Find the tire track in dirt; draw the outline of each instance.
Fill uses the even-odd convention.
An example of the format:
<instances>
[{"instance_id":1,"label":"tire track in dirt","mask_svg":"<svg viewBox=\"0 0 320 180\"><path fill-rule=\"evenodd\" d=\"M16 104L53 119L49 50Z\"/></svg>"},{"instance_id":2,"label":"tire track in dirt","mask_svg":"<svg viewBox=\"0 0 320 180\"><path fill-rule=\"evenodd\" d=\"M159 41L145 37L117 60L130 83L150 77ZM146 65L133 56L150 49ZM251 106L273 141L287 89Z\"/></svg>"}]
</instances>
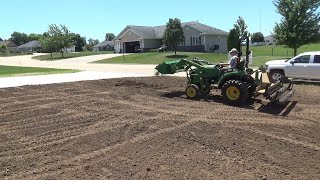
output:
<instances>
[{"instance_id":1,"label":"tire track in dirt","mask_svg":"<svg viewBox=\"0 0 320 180\"><path fill-rule=\"evenodd\" d=\"M195 120L193 121L189 121L187 122L174 127L163 129L160 130L154 133L149 134L136 137L115 145L101 149L88 153L72 158L63 161L51 166L47 166L39 169L37 169L36 173L32 172L25 173L21 174L16 175L18 176L13 176L13 178L31 178L29 177L36 178L42 178L46 176L53 176L53 175L61 173L63 171L61 170L55 170L54 172L48 173L41 173L41 175L33 175L36 174L40 174L38 173L43 172L47 169L55 168L62 165L66 166L71 163L80 163L81 161L85 161L107 153L113 153L110 151L117 151L114 149L117 149L127 145L128 144L133 144L137 142L148 140L150 138L158 136L162 134L171 132L191 125L197 121ZM78 167L74 168L74 167L70 169L72 170L76 169L80 167ZM65 171L69 168L66 168L66 169L62 170Z\"/></svg>"},{"instance_id":2,"label":"tire track in dirt","mask_svg":"<svg viewBox=\"0 0 320 180\"><path fill-rule=\"evenodd\" d=\"M231 126L229 125L225 127L229 127L241 129L245 131L248 131L256 133L260 135L268 137L272 139L275 139L280 140L284 142L293 144L312 149L316 151L320 151L320 146L314 145L316 144L300 141L296 140L286 137L279 136L274 134L261 131L262 130L254 129L253 127L249 126Z\"/></svg>"},{"instance_id":3,"label":"tire track in dirt","mask_svg":"<svg viewBox=\"0 0 320 180\"><path fill-rule=\"evenodd\" d=\"M45 137L37 136L37 144L42 142L46 142L39 146L30 146L26 148L20 149L16 149L13 151L10 152L12 153L17 153L21 154L23 151L27 151L35 149L37 149L55 144L63 143L63 142L72 140L73 139L77 139L91 134L95 134L99 132L102 132L110 129L105 129L104 127L112 127L111 129L116 128L121 126L123 125L117 125L119 126L111 125L117 120L115 120L108 123L102 122L104 124L102 124L98 122L98 124L94 124L85 128L78 129L72 130L67 131L67 133L62 133L58 135L51 135L51 138ZM146 110L150 110L146 106L140 106L139 109L147 108ZM27 129L35 125L33 124L30 126L22 126ZM99 113L101 114L95 114L96 117L98 117L104 113ZM44 128L40 126L36 128ZM94 119L94 116L89 118ZM24 144L20 142L19 140L19 144ZM65 117L66 121L68 121L67 117L66 119ZM90 132L88 133L83 133L85 132ZM177 115L181 115L183 114L179 114ZM122 104L121 101L120 104ZM160 109L159 112L161 112ZM50 124L47 125L50 126Z\"/></svg>"},{"instance_id":4,"label":"tire track in dirt","mask_svg":"<svg viewBox=\"0 0 320 180\"><path fill-rule=\"evenodd\" d=\"M169 152L168 160L162 159L163 163L172 159L178 162L168 169L174 168L171 173L181 173L184 169L197 170L192 177L210 177L202 174L210 174L214 177L248 177L259 179L260 173L268 171L269 175L268 179L293 179L299 177L298 173L305 172L304 176L314 180L317 165L312 169L307 162L314 162L313 158L320 157L315 153L319 151L319 144L315 141L317 137L316 130L320 125L318 118L320 114L315 105L306 101L299 103L284 117L265 111L259 113L258 108L262 105L256 102L246 107L232 107L222 104L218 96L210 96L206 99L195 100L188 100L183 93L185 83L174 78L131 78L125 79L70 83L45 86L27 86L19 89L13 88L7 91L0 91L0 101L5 105L0 107L0 135L4 134L4 138L0 137L0 142L5 151L0 152L0 166L10 168L8 174L0 168L0 178L19 179L36 179L75 178L77 173L83 174L88 170L83 179L91 179L104 172L102 167L112 169L117 174L110 179L125 179L125 175L117 172L126 173L127 165L123 162L148 161L141 164L158 163L157 158L161 158L164 153L176 148L176 147L163 141L167 141L180 145L187 154L196 151L197 155L189 164L182 160L188 158L181 153L175 157ZM196 169L201 165L197 161L201 159L206 163L207 152L215 154L217 163L221 169L229 169L229 176L219 176L216 171L211 170L217 167L207 164L202 164L203 169ZM283 147L281 153L284 157L280 159L271 159L276 157L266 153L260 145L268 146L269 152L276 152L278 147ZM159 145L160 149L150 152L143 150L135 155L130 149L141 149L140 145L153 147ZM153 176L145 175L143 167L133 167L132 172L146 180ZM295 149L305 153L305 156L296 156L291 160L290 155ZM13 112L21 111L22 113L12 115L12 120L3 120L11 116L4 115L8 109ZM153 167L150 175L160 174L157 168ZM236 172L246 172L249 176L236 176ZM110 160L115 164L111 166L103 162ZM315 97L310 98L310 102L318 102ZM281 175L285 171L290 171L291 175ZM288 170L287 163L296 171ZM300 161L303 166L291 163ZM237 146L237 138L241 146ZM4 98L11 92L8 99ZM312 88L314 92L320 89ZM279 163L273 166L272 162ZM258 167L262 171L256 171ZM154 159L150 158L148 152ZM231 144L236 141L236 145ZM273 142L276 146L272 147Z\"/></svg>"}]
</instances>

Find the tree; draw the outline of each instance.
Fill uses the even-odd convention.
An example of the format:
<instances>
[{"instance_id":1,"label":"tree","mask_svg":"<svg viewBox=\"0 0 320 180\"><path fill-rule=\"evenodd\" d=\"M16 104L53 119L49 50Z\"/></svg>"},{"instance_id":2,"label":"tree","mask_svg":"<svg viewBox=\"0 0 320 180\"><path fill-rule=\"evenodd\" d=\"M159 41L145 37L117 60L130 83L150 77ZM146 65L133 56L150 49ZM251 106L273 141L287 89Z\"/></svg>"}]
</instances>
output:
<instances>
[{"instance_id":1,"label":"tree","mask_svg":"<svg viewBox=\"0 0 320 180\"><path fill-rule=\"evenodd\" d=\"M86 43L85 48L87 51L92 51L93 50L93 46L89 44L87 44Z\"/></svg>"},{"instance_id":2,"label":"tree","mask_svg":"<svg viewBox=\"0 0 320 180\"><path fill-rule=\"evenodd\" d=\"M3 41L2 37L1 39L0 37L0 41Z\"/></svg>"},{"instance_id":3,"label":"tree","mask_svg":"<svg viewBox=\"0 0 320 180\"><path fill-rule=\"evenodd\" d=\"M71 33L70 35L72 40L75 44L76 48L75 46L75 51L78 52L79 52L83 51L83 47L86 45L86 41L85 37L81 37L79 34Z\"/></svg>"},{"instance_id":4,"label":"tree","mask_svg":"<svg viewBox=\"0 0 320 180\"><path fill-rule=\"evenodd\" d=\"M247 37L248 36L248 32L247 30L248 26L246 24L244 20L240 15L238 19L236 22L236 24L234 24L234 28L235 28L239 36L243 37Z\"/></svg>"},{"instance_id":5,"label":"tree","mask_svg":"<svg viewBox=\"0 0 320 180\"><path fill-rule=\"evenodd\" d=\"M320 0L274 0L273 2L276 8L278 13L282 16L281 22L276 24L274 28L274 37L277 43L277 44L286 45L290 48L294 49L294 55L297 56L297 49L303 45L314 41L315 40L319 39L319 31L320 27L319 23L320 19L319 12L316 12L320 5Z\"/></svg>"},{"instance_id":6,"label":"tree","mask_svg":"<svg viewBox=\"0 0 320 180\"><path fill-rule=\"evenodd\" d=\"M177 18L173 19L170 18L166 26L166 30L165 30L163 39L163 43L167 45L167 46L175 51L175 56L176 54L178 44L184 41L185 40L184 33L182 28L180 19Z\"/></svg>"},{"instance_id":7,"label":"tree","mask_svg":"<svg viewBox=\"0 0 320 180\"><path fill-rule=\"evenodd\" d=\"M240 50L240 42L239 38L241 37L245 38L245 37L249 36L249 34L247 30L248 27L245 22L243 18L239 16L239 17L235 24L234 23L234 28L230 30L227 40L227 45L229 50L233 49L231 48L235 48L239 50Z\"/></svg>"},{"instance_id":8,"label":"tree","mask_svg":"<svg viewBox=\"0 0 320 180\"><path fill-rule=\"evenodd\" d=\"M14 32L11 34L11 38L9 38L9 40L16 44L18 46L19 46L28 42L29 42L29 39L27 34L18 32Z\"/></svg>"},{"instance_id":9,"label":"tree","mask_svg":"<svg viewBox=\"0 0 320 180\"><path fill-rule=\"evenodd\" d=\"M59 26L55 24L51 24L50 26L49 24L48 36L49 34L50 39L48 42L54 43L57 45L52 45L52 47L55 46L53 47L57 46L57 47L60 51L62 55L63 58L64 54L64 50L63 49L71 46L71 45L75 43L72 41L72 37L70 32L66 26L65 25L61 25Z\"/></svg>"},{"instance_id":10,"label":"tree","mask_svg":"<svg viewBox=\"0 0 320 180\"><path fill-rule=\"evenodd\" d=\"M90 38L88 39L88 43L90 46L94 46L98 44L99 44L99 40L98 39L94 39Z\"/></svg>"},{"instance_id":11,"label":"tree","mask_svg":"<svg viewBox=\"0 0 320 180\"><path fill-rule=\"evenodd\" d=\"M112 33L106 33L105 38L106 41L112 41L115 37L116 36Z\"/></svg>"},{"instance_id":12,"label":"tree","mask_svg":"<svg viewBox=\"0 0 320 180\"><path fill-rule=\"evenodd\" d=\"M42 47L45 52L50 52L51 58L52 56L52 52L56 52L59 51L59 47L58 46L56 41L55 43L55 38L51 36L47 36L49 37L42 37L40 40Z\"/></svg>"},{"instance_id":13,"label":"tree","mask_svg":"<svg viewBox=\"0 0 320 180\"><path fill-rule=\"evenodd\" d=\"M31 33L30 35L29 33L28 40L28 41L39 40L41 39L43 35L39 34Z\"/></svg>"},{"instance_id":14,"label":"tree","mask_svg":"<svg viewBox=\"0 0 320 180\"><path fill-rule=\"evenodd\" d=\"M239 35L236 29L234 28L232 29L231 29L228 35L227 40L227 45L229 52L232 48L236 48L239 49Z\"/></svg>"},{"instance_id":15,"label":"tree","mask_svg":"<svg viewBox=\"0 0 320 180\"><path fill-rule=\"evenodd\" d=\"M6 53L7 47L3 44L1 45L0 46L0 52L2 53Z\"/></svg>"},{"instance_id":16,"label":"tree","mask_svg":"<svg viewBox=\"0 0 320 180\"><path fill-rule=\"evenodd\" d=\"M253 33L251 37L251 41L254 42L264 42L264 35L260 32L255 32L257 33Z\"/></svg>"}]
</instances>

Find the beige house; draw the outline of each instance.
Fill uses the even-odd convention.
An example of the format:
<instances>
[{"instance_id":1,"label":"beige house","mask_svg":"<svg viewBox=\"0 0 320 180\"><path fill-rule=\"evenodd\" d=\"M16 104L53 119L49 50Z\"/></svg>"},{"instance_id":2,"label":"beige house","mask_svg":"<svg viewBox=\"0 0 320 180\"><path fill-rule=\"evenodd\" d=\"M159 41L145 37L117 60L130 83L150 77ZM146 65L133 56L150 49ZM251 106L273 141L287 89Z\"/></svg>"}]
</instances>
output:
<instances>
[{"instance_id":1,"label":"beige house","mask_svg":"<svg viewBox=\"0 0 320 180\"><path fill-rule=\"evenodd\" d=\"M209 52L227 52L227 37L228 33L222 30L202 24L198 22L187 22L181 24L184 32L185 37L185 41L180 43L178 47L179 52L180 51ZM156 26L152 27L146 26L128 26L114 39L115 43L114 49L117 54L122 52L129 53L133 53L139 51L145 52L151 49L159 48L162 43L162 38L164 34L166 26Z\"/></svg>"},{"instance_id":2,"label":"beige house","mask_svg":"<svg viewBox=\"0 0 320 180\"><path fill-rule=\"evenodd\" d=\"M273 35L269 35L269 36L264 37L265 44L268 45L274 45L275 43L275 41Z\"/></svg>"},{"instance_id":3,"label":"beige house","mask_svg":"<svg viewBox=\"0 0 320 180\"><path fill-rule=\"evenodd\" d=\"M17 49L17 45L11 41L0 41L0 46L3 45L5 45L8 51L13 52L15 52Z\"/></svg>"}]
</instances>

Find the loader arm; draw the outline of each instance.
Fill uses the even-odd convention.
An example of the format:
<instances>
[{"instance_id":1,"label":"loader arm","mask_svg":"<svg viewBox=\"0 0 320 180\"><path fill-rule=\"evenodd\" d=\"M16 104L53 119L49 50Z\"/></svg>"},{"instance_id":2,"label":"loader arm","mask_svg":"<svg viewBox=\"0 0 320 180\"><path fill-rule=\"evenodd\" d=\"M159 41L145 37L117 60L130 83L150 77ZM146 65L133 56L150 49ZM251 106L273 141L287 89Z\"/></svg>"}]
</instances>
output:
<instances>
[{"instance_id":1,"label":"loader arm","mask_svg":"<svg viewBox=\"0 0 320 180\"><path fill-rule=\"evenodd\" d=\"M200 69L204 69L204 65L202 64L210 64L209 62L201 60L196 59L190 60L184 59L180 59L182 60L178 60L166 61L156 66L155 68L159 73L164 74L174 74L179 72L188 71L192 66L197 68Z\"/></svg>"}]
</instances>

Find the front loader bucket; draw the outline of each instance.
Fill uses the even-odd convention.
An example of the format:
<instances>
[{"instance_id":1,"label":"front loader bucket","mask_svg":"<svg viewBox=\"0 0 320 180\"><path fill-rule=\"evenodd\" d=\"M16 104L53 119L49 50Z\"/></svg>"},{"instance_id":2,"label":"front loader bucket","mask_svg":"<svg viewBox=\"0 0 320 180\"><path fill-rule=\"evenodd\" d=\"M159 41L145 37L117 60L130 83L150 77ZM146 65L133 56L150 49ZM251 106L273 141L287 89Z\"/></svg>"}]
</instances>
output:
<instances>
[{"instance_id":1,"label":"front loader bucket","mask_svg":"<svg viewBox=\"0 0 320 180\"><path fill-rule=\"evenodd\" d=\"M275 102L279 104L284 104L290 100L290 99L293 95L295 91L295 90L291 89L293 88L293 83L290 81L288 85L286 87L282 82L274 83L276 84L271 84L267 89L264 94L264 96L268 99L273 102Z\"/></svg>"},{"instance_id":2,"label":"front loader bucket","mask_svg":"<svg viewBox=\"0 0 320 180\"><path fill-rule=\"evenodd\" d=\"M155 68L159 73L164 74L172 74L176 73L174 66L176 66L178 62L179 64L180 60L173 60L171 61L166 61L156 66Z\"/></svg>"}]
</instances>

